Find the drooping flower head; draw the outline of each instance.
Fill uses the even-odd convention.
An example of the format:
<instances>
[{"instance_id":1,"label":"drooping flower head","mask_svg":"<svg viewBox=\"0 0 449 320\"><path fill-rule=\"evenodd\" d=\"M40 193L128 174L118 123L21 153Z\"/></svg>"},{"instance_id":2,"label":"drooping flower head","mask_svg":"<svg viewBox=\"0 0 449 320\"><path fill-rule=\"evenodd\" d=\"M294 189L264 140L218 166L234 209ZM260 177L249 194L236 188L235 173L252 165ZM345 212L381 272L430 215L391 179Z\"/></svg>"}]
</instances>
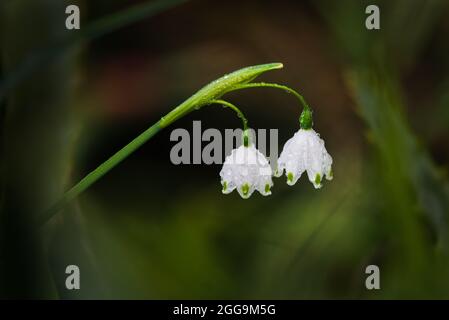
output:
<instances>
[{"instance_id":1,"label":"drooping flower head","mask_svg":"<svg viewBox=\"0 0 449 320\"><path fill-rule=\"evenodd\" d=\"M250 197L254 190L258 190L262 195L266 196L271 194L271 188L273 184L272 179L272 171L269 162L263 154L255 148L254 144L248 142L248 137L245 137L246 141L239 147L233 150L226 158L220 173L223 193L227 194L236 189L242 198L246 199Z\"/></svg>"},{"instance_id":2,"label":"drooping flower head","mask_svg":"<svg viewBox=\"0 0 449 320\"><path fill-rule=\"evenodd\" d=\"M328 153L325 147L324 141L320 138L319 134L312 129L312 117L311 110L305 109L301 115L300 122L301 126L300 130L296 132L292 138L287 141L278 160L278 166L275 175L279 177L285 171L288 185L294 185L301 176L303 172L307 172L308 178L313 184L315 188L321 188L324 175L327 180L332 180L332 158Z\"/></svg>"}]
</instances>

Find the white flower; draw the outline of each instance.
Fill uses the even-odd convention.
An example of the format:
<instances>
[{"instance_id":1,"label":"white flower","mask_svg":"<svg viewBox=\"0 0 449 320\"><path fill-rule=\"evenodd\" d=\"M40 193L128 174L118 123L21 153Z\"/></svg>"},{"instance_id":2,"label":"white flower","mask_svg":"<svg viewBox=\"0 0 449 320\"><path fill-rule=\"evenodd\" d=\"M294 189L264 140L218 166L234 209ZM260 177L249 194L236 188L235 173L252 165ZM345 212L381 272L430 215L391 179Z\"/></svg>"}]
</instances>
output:
<instances>
[{"instance_id":1,"label":"white flower","mask_svg":"<svg viewBox=\"0 0 449 320\"><path fill-rule=\"evenodd\" d=\"M272 170L266 157L251 144L246 147L242 144L239 148L232 150L230 155L226 157L223 167L220 173L221 179L221 183L223 187L223 193L227 194L236 189L242 198L246 199L250 197L254 190L258 190L262 195L266 196L271 194L270 188L273 186L272 177Z\"/></svg>"},{"instance_id":2,"label":"white flower","mask_svg":"<svg viewBox=\"0 0 449 320\"><path fill-rule=\"evenodd\" d=\"M324 142L313 129L300 129L292 138L287 141L278 160L278 168L275 173L276 176L281 176L285 168L286 171L287 183L293 186L305 170L309 179L316 188L320 188L322 179L324 174L327 180L332 180L332 158L328 153L325 147Z\"/></svg>"}]
</instances>

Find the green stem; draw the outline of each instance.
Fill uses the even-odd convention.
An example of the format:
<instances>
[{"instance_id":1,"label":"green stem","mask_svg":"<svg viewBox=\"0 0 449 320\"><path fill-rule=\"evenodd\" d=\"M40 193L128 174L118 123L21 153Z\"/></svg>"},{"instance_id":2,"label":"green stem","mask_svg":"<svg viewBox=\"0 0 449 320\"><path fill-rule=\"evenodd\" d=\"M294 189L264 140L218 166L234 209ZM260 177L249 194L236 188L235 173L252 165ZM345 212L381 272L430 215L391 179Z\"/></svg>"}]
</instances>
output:
<instances>
[{"instance_id":1,"label":"green stem","mask_svg":"<svg viewBox=\"0 0 449 320\"><path fill-rule=\"evenodd\" d=\"M49 220L52 216L58 212L68 203L79 195L113 168L117 165L161 130L160 121L159 121L146 130L104 162L86 176L74 186L64 194L62 198L46 211L42 215L38 216L38 223L42 225Z\"/></svg>"},{"instance_id":2,"label":"green stem","mask_svg":"<svg viewBox=\"0 0 449 320\"><path fill-rule=\"evenodd\" d=\"M218 100L211 100L209 104L220 104L226 107L228 107L235 111L240 119L242 120L243 126L243 145L248 148L250 141L249 142L248 125L248 121L244 115L239 108L232 104L224 100L216 99Z\"/></svg>"},{"instance_id":3,"label":"green stem","mask_svg":"<svg viewBox=\"0 0 449 320\"><path fill-rule=\"evenodd\" d=\"M220 104L226 107L228 107L235 111L240 119L242 120L243 128L243 129L245 132L248 128L248 121L247 119L238 107L237 107L231 103L228 102L224 100L218 100L220 99L216 100L211 100L209 104Z\"/></svg>"},{"instance_id":4,"label":"green stem","mask_svg":"<svg viewBox=\"0 0 449 320\"><path fill-rule=\"evenodd\" d=\"M301 128L306 130L311 129L313 125L312 110L303 97L303 96L293 89L286 86L273 83L266 83L263 82L259 83L253 83L241 84L234 87L231 91L249 88L267 87L279 89L283 90L289 93L294 95L300 102L303 107L299 120Z\"/></svg>"},{"instance_id":5,"label":"green stem","mask_svg":"<svg viewBox=\"0 0 449 320\"><path fill-rule=\"evenodd\" d=\"M235 87L232 91L237 90L249 88L266 87L274 88L283 90L297 97L304 109L312 110L311 109L309 105L308 105L303 97L303 96L293 89L286 86L273 83L267 83L262 82L258 83L252 83L242 84Z\"/></svg>"}]
</instances>

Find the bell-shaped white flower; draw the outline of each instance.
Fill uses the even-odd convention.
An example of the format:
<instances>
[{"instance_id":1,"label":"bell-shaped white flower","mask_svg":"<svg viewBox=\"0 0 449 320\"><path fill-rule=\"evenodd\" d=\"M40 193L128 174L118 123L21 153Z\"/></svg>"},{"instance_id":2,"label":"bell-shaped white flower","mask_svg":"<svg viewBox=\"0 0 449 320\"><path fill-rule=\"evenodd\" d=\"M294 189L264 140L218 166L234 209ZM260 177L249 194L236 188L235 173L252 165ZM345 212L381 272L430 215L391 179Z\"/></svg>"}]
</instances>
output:
<instances>
[{"instance_id":1,"label":"bell-shaped white flower","mask_svg":"<svg viewBox=\"0 0 449 320\"><path fill-rule=\"evenodd\" d=\"M269 162L263 154L255 148L254 144L250 144L247 146L242 145L236 149L232 150L231 154L226 157L223 167L220 173L223 193L227 194L236 189L242 198L246 199L250 197L254 190L258 190L262 195L266 196L271 194L271 188L273 184L272 179L272 171Z\"/></svg>"},{"instance_id":2,"label":"bell-shaped white flower","mask_svg":"<svg viewBox=\"0 0 449 320\"><path fill-rule=\"evenodd\" d=\"M328 153L325 147L324 142L314 130L310 129L301 129L295 133L293 137L287 141L278 160L278 168L275 173L276 176L280 177L285 169L288 185L294 185L305 170L309 179L313 184L315 188L321 188L323 176L328 180L332 180L332 158Z\"/></svg>"}]
</instances>

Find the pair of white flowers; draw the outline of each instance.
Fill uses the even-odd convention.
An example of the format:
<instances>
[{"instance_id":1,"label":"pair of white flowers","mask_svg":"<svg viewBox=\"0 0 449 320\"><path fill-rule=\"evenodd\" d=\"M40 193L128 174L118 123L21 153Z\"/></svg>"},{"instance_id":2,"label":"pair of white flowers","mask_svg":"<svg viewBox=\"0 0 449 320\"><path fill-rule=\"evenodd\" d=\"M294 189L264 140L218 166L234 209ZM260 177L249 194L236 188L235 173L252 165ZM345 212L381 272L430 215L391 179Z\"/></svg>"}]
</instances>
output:
<instances>
[{"instance_id":1,"label":"pair of white flowers","mask_svg":"<svg viewBox=\"0 0 449 320\"><path fill-rule=\"evenodd\" d=\"M279 158L277 168L273 174L271 167L269 162L263 154L255 148L254 144L243 145L238 148L233 150L230 155L226 157L223 167L220 173L223 189L223 193L227 194L236 189L242 198L247 199L256 190L265 196L270 195L273 184L272 176L280 177L285 172L287 179L287 184L294 185L305 171L309 179L313 184L315 188L320 188L323 177L328 180L332 180L332 158L328 153L325 147L324 142L311 127L310 129L301 129L295 133L293 137L287 141Z\"/></svg>"}]
</instances>

